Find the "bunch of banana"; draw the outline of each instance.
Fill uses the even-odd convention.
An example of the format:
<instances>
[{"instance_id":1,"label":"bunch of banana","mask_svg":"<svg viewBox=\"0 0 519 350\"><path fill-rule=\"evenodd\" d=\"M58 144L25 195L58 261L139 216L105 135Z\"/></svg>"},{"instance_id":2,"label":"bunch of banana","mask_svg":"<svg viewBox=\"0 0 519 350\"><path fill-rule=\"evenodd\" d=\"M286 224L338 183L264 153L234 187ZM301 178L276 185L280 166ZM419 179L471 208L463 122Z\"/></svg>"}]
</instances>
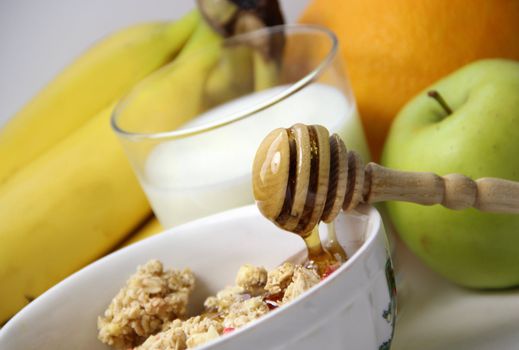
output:
<instances>
[{"instance_id":1,"label":"bunch of banana","mask_svg":"<svg viewBox=\"0 0 519 350\"><path fill-rule=\"evenodd\" d=\"M65 70L0 130L0 301L0 325L25 305L50 287L75 271L114 249L138 227L144 227L129 242L144 238L160 230L157 220L142 225L151 215L150 207L110 126L110 118L117 103L131 90L120 113L129 121L141 119L143 113L150 116L146 126L152 131L176 128L205 109L253 90L257 80L273 81L258 74L254 49L237 47L225 50L220 44L222 39L201 17L198 11L193 11L178 21L146 24L131 27L113 35L92 48ZM176 69L184 60L189 60L189 69ZM201 49L207 49L204 55L189 55Z\"/></svg>"},{"instance_id":2,"label":"bunch of banana","mask_svg":"<svg viewBox=\"0 0 519 350\"><path fill-rule=\"evenodd\" d=\"M134 26L114 35L94 47L70 66L37 96L0 131L0 219L2 223L0 227L0 324L35 297L68 275L111 250L150 214L149 205L110 126L109 120L115 104L131 87L154 71L161 77L169 72L156 69L207 44L221 39L201 21L198 12L194 11L175 23L157 23ZM197 101L193 101L193 112L197 110ZM172 104L172 96L163 101Z\"/></svg>"}]
</instances>

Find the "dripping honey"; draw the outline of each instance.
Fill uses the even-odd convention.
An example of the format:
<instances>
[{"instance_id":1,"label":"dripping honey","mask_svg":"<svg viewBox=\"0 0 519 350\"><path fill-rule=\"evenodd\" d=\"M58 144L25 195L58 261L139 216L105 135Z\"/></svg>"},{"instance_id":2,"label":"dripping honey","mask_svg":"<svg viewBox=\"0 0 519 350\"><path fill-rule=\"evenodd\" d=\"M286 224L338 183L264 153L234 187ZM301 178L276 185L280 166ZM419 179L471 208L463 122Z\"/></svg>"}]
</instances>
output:
<instances>
[{"instance_id":1,"label":"dripping honey","mask_svg":"<svg viewBox=\"0 0 519 350\"><path fill-rule=\"evenodd\" d=\"M316 269L319 275L322 277L326 276L330 270L334 270L341 264L347 260L347 256L344 250L338 243L336 237L335 228L333 224L328 224L328 241L325 248L322 246L319 232L318 225L313 228L311 232L306 235L302 235L306 246L307 247L308 257L307 267Z\"/></svg>"}]
</instances>

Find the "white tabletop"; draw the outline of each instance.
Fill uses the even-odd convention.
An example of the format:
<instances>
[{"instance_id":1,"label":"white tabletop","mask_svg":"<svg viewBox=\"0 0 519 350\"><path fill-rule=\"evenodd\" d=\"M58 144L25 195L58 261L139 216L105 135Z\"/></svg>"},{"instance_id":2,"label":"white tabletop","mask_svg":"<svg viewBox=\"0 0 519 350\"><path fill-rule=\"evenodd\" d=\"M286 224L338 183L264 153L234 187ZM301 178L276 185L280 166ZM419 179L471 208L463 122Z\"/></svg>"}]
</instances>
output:
<instances>
[{"instance_id":1,"label":"white tabletop","mask_svg":"<svg viewBox=\"0 0 519 350\"><path fill-rule=\"evenodd\" d=\"M504 350L519 349L519 289L500 291L475 291L458 287L447 281L420 262L402 243L398 242L396 246L396 256L395 261L400 288L399 303L399 314L397 318L397 327L392 350L484 350Z\"/></svg>"}]
</instances>

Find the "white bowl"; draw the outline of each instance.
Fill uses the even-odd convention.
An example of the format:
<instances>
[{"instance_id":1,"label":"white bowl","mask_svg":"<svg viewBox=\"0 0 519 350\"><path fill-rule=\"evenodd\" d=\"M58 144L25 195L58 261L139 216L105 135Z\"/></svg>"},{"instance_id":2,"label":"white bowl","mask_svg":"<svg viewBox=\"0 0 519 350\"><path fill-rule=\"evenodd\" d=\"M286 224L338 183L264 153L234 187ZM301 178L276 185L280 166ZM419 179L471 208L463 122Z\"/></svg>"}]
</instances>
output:
<instances>
[{"instance_id":1,"label":"white bowl","mask_svg":"<svg viewBox=\"0 0 519 350\"><path fill-rule=\"evenodd\" d=\"M154 258L160 259L166 267L190 267L197 277L197 289L191 301L195 305L201 305L205 297L234 282L234 277L239 267L245 263L260 265L270 269L305 250L303 241L297 236L280 230L261 216L254 205L225 212L180 226L111 254L74 274L46 292L13 317L0 331L0 350L86 349L92 350L108 348L97 340L96 320L138 265ZM380 215L375 209L370 209L367 214L340 214L336 221L338 239L351 258L332 275L291 304L272 311L261 319L207 344L199 349L221 350L266 349L363 349L389 349L394 327L395 302L393 272ZM326 230L324 225L320 233Z\"/></svg>"}]
</instances>

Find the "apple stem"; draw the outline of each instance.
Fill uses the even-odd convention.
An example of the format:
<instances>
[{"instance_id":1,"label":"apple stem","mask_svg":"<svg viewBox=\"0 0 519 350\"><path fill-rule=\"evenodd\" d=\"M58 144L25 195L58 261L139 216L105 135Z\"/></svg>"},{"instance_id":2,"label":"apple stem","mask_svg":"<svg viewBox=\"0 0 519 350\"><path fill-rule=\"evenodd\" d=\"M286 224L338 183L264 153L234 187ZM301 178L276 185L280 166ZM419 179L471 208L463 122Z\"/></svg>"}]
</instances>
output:
<instances>
[{"instance_id":1,"label":"apple stem","mask_svg":"<svg viewBox=\"0 0 519 350\"><path fill-rule=\"evenodd\" d=\"M445 101L438 91L434 90L430 90L432 91L428 91L427 95L432 98L436 100L438 102L448 115L452 114L452 110L448 104Z\"/></svg>"}]
</instances>

